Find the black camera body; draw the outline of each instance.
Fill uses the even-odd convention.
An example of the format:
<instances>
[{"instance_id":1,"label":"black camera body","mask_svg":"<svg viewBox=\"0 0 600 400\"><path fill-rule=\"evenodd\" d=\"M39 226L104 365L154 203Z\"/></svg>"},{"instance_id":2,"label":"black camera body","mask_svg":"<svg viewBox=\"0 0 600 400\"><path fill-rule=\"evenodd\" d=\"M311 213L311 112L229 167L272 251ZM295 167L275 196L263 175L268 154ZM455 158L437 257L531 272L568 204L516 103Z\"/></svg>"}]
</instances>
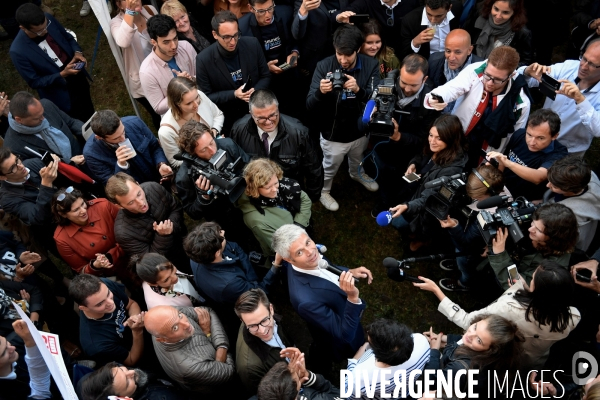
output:
<instances>
[{"instance_id":1,"label":"black camera body","mask_svg":"<svg viewBox=\"0 0 600 400\"><path fill-rule=\"evenodd\" d=\"M369 132L373 135L377 136L392 137L394 130L394 125L392 121L394 113L395 105L397 98L395 91L395 82L397 77L393 70L382 80L380 82L376 89L373 90L372 100L374 100L377 111L373 114L369 124Z\"/></svg>"},{"instance_id":2,"label":"black camera body","mask_svg":"<svg viewBox=\"0 0 600 400\"><path fill-rule=\"evenodd\" d=\"M471 203L471 200L466 193L466 184L468 176L465 172L451 176L444 176L426 183L424 188L434 188L439 187L438 192L428 197L425 204L426 210L439 220L445 220L449 214L450 209L462 208Z\"/></svg>"},{"instance_id":3,"label":"black camera body","mask_svg":"<svg viewBox=\"0 0 600 400\"><path fill-rule=\"evenodd\" d=\"M333 91L340 92L343 90L343 86L344 84L348 79L344 73L340 70L339 69L332 72L328 72L325 78L331 82L333 86Z\"/></svg>"},{"instance_id":4,"label":"black camera body","mask_svg":"<svg viewBox=\"0 0 600 400\"><path fill-rule=\"evenodd\" d=\"M218 149L209 161L205 161L195 156L190 155L184 152L175 156L174 158L180 160L187 162L189 166L188 174L194 183L200 175L205 176L214 188L205 193L216 197L226 197L233 204L243 193L246 187L246 183L243 177L237 175L235 172L236 167L241 160L241 156L233 162L226 166L227 154L224 150Z\"/></svg>"},{"instance_id":5,"label":"black camera body","mask_svg":"<svg viewBox=\"0 0 600 400\"><path fill-rule=\"evenodd\" d=\"M493 239L496 235L499 229L506 228L512 241L516 244L525 237L520 227L525 223L531 222L533 213L537 207L525 199L519 201L509 202L506 198L503 204L498 207L494 213L482 209L477 216L477 225L483 238L487 245L491 245Z\"/></svg>"}]
</instances>

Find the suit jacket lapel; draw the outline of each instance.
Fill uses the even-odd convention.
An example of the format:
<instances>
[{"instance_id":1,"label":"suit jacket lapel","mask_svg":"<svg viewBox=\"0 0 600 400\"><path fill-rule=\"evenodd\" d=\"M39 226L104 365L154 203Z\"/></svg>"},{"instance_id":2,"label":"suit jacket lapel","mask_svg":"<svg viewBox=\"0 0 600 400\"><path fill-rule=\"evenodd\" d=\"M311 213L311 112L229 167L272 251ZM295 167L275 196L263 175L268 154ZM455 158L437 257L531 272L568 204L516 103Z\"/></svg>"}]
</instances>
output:
<instances>
[{"instance_id":1,"label":"suit jacket lapel","mask_svg":"<svg viewBox=\"0 0 600 400\"><path fill-rule=\"evenodd\" d=\"M326 279L312 275L307 274L303 273L297 271L292 268L294 274L301 283L309 285L311 288L318 289L328 290L333 292L339 295L345 295L345 293L336 285Z\"/></svg>"}]
</instances>

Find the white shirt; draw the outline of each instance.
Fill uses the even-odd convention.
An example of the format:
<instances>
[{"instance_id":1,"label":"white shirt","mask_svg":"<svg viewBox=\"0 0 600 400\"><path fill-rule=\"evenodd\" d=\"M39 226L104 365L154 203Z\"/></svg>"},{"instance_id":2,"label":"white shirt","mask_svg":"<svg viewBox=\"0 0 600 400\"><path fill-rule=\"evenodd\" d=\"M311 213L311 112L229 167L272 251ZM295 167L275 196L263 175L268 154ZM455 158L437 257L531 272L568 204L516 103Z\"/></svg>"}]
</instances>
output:
<instances>
[{"instance_id":1,"label":"white shirt","mask_svg":"<svg viewBox=\"0 0 600 400\"><path fill-rule=\"evenodd\" d=\"M320 277L333 283L339 287L339 277L327 270L320 266L322 265L323 255L319 255L320 259L319 260L319 266L315 269L311 270L307 270L298 268L292 264L292 268L298 272Z\"/></svg>"},{"instance_id":2,"label":"white shirt","mask_svg":"<svg viewBox=\"0 0 600 400\"><path fill-rule=\"evenodd\" d=\"M396 6L400 4L401 0L396 1L392 6L391 4L391 6L387 4L382 0L380 0L381 4L382 5L390 9L394 9Z\"/></svg>"},{"instance_id":3,"label":"white shirt","mask_svg":"<svg viewBox=\"0 0 600 400\"><path fill-rule=\"evenodd\" d=\"M434 35L434 37L430 42L430 54L436 52L445 50L445 40L450 31L449 23L454 17L453 13L449 11L444 19L438 26ZM426 11L426 7L423 8L422 16L421 25L426 26L431 26L430 22L427 17ZM416 54L420 50L420 46L418 47L414 46L413 41L411 41L411 47Z\"/></svg>"},{"instance_id":4,"label":"white shirt","mask_svg":"<svg viewBox=\"0 0 600 400\"><path fill-rule=\"evenodd\" d=\"M267 132L268 136L267 141L268 139L269 150L269 154L270 152L270 148L276 137L278 132L278 129L277 126L273 132ZM257 125L258 134L259 138L261 141L262 143L262 135L265 131L263 130Z\"/></svg>"}]
</instances>

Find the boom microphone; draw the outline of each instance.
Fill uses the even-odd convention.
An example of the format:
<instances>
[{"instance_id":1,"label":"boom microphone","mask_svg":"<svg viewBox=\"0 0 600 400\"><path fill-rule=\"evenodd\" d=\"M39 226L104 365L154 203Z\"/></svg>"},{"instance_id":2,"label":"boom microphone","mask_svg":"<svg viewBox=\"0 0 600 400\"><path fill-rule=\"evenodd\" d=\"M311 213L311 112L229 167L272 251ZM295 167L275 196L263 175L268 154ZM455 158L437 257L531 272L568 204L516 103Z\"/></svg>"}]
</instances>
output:
<instances>
[{"instance_id":1,"label":"boom microphone","mask_svg":"<svg viewBox=\"0 0 600 400\"><path fill-rule=\"evenodd\" d=\"M461 174L457 174L450 176L443 176L441 177L425 183L423 188L428 189L433 188L450 181L456 179L458 179L462 177L462 172Z\"/></svg>"},{"instance_id":2,"label":"boom microphone","mask_svg":"<svg viewBox=\"0 0 600 400\"><path fill-rule=\"evenodd\" d=\"M363 124L368 124L370 121L375 108L376 104L375 100L371 99L366 104L362 119Z\"/></svg>"},{"instance_id":3,"label":"boom microphone","mask_svg":"<svg viewBox=\"0 0 600 400\"><path fill-rule=\"evenodd\" d=\"M508 196L504 196L496 195L498 196L493 196L482 200L477 203L477 208L481 210L499 206L505 203L505 202L508 198Z\"/></svg>"}]
</instances>

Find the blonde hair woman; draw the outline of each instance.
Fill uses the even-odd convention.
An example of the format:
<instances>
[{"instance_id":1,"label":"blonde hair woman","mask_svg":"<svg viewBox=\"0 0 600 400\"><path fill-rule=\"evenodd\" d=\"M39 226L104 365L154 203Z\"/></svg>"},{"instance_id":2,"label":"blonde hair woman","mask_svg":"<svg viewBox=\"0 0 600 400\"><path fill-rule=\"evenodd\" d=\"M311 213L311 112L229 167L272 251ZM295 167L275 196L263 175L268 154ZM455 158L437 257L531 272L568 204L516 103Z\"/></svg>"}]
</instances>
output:
<instances>
[{"instance_id":1,"label":"blonde hair woman","mask_svg":"<svg viewBox=\"0 0 600 400\"><path fill-rule=\"evenodd\" d=\"M251 230L261 246L263 254L268 256L274 254L271 248L271 239L274 232L283 225L294 223L303 227L308 226L311 214L312 202L306 193L302 191L297 181L283 177L283 173L278 164L271 160L264 158L260 158L250 161L244 170L244 177L247 186L245 192L237 202L237 206L241 209L246 226Z\"/></svg>"},{"instance_id":2,"label":"blonde hair woman","mask_svg":"<svg viewBox=\"0 0 600 400\"><path fill-rule=\"evenodd\" d=\"M203 36L199 32L198 24L188 12L185 6L177 0L170 0L161 5L161 14L170 16L175 21L178 39L187 41L192 45L197 53L199 53L210 45L210 42Z\"/></svg>"},{"instance_id":3,"label":"blonde hair woman","mask_svg":"<svg viewBox=\"0 0 600 400\"><path fill-rule=\"evenodd\" d=\"M182 161L178 161L174 159L174 155L180 152L178 145L179 132L182 125L191 120L203 123L209 127L214 137L219 135L224 123L224 116L221 110L202 92L198 89L196 84L190 79L183 77L176 77L171 80L167 88L167 97L169 109L162 118L158 134L160 142L166 157L172 167L177 168L181 165Z\"/></svg>"}]
</instances>

